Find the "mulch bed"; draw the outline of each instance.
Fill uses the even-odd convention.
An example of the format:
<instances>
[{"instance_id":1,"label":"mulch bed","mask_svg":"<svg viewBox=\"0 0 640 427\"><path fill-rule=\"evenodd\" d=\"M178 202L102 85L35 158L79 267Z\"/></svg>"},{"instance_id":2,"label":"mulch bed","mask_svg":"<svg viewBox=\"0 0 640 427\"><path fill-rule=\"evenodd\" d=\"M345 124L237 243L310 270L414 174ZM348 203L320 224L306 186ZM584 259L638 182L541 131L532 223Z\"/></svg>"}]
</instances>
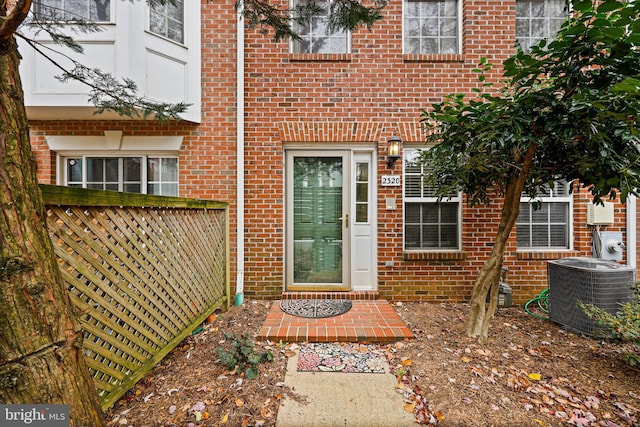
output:
<instances>
[{"instance_id":1,"label":"mulch bed","mask_svg":"<svg viewBox=\"0 0 640 427\"><path fill-rule=\"evenodd\" d=\"M442 426L640 426L640 372L624 362L622 354L630 347L574 334L551 322L530 316L520 307L499 309L492 323L489 341L483 345L464 336L464 324L469 307L463 304L427 303L404 303L393 306L415 335L415 339L376 347L386 358L398 380L397 389L405 398L404 410L414 414L421 423L436 422ZM273 301L246 301L243 305L218 315L217 320L183 342L105 414L110 426L274 426L280 402L285 395L295 399L301 397L284 385L287 359L298 351L299 344L264 342L254 342L259 351L272 351L274 362L261 364L258 378L250 381L241 373L228 371L218 360L217 348L228 343L225 333L256 336Z\"/></svg>"}]
</instances>

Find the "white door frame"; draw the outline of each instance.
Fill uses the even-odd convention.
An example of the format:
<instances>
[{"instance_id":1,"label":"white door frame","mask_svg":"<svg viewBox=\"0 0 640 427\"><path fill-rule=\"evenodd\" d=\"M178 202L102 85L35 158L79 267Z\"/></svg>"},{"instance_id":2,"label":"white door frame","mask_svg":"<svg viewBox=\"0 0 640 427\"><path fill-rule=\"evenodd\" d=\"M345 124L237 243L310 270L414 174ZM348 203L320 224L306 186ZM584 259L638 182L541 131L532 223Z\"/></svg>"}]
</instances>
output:
<instances>
[{"instance_id":1,"label":"white door frame","mask_svg":"<svg viewBox=\"0 0 640 427\"><path fill-rule=\"evenodd\" d=\"M349 146L332 144L331 146L291 146L286 148L285 155L285 279L284 290L359 291L377 290L377 167L375 147L362 147L354 148ZM292 189L293 165L293 158L301 156L306 157L334 157L343 156L343 249L343 284L294 284L293 267L293 191L288 190ZM359 183L360 190L357 189L356 174L357 165L367 170L367 181ZM356 195L357 191L361 192L360 206L357 211ZM362 192L366 186L366 197ZM356 221L363 218L367 221ZM361 203L364 196L365 203Z\"/></svg>"},{"instance_id":2,"label":"white door frame","mask_svg":"<svg viewBox=\"0 0 640 427\"><path fill-rule=\"evenodd\" d=\"M375 153L369 150L365 151L352 150L351 168L353 172L351 181L353 200L350 207L352 220L350 233L351 249L351 291L369 291L377 289L377 185ZM362 176L358 176L359 169Z\"/></svg>"}]
</instances>

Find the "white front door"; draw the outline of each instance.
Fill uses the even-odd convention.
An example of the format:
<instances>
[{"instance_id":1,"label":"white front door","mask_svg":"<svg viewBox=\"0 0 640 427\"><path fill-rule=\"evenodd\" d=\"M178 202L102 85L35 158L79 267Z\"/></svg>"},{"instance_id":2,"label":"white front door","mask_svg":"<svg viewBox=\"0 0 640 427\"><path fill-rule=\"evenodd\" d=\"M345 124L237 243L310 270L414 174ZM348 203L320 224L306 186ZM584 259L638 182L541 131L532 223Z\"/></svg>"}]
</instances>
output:
<instances>
[{"instance_id":1,"label":"white front door","mask_svg":"<svg viewBox=\"0 0 640 427\"><path fill-rule=\"evenodd\" d=\"M286 193L287 211L286 230L286 290L317 290L334 291L375 289L375 215L372 152L354 152L350 150L289 150L286 159L287 188Z\"/></svg>"}]
</instances>

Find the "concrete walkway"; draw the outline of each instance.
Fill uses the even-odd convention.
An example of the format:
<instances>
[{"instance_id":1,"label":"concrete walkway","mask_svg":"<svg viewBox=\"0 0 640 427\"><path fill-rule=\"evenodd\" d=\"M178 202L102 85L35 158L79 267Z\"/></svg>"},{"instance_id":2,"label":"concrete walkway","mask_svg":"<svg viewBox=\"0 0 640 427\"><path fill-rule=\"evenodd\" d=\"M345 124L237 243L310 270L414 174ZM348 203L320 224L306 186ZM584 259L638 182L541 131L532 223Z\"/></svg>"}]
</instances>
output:
<instances>
[{"instance_id":1,"label":"concrete walkway","mask_svg":"<svg viewBox=\"0 0 640 427\"><path fill-rule=\"evenodd\" d=\"M306 372L297 372L298 354L288 360L285 382L301 399L306 399L306 403L298 402L286 396L281 402L277 418L276 427L406 427L418 425L413 414L404 411L404 400L402 395L396 391L397 379L390 373L388 364L385 368L385 373Z\"/></svg>"}]
</instances>

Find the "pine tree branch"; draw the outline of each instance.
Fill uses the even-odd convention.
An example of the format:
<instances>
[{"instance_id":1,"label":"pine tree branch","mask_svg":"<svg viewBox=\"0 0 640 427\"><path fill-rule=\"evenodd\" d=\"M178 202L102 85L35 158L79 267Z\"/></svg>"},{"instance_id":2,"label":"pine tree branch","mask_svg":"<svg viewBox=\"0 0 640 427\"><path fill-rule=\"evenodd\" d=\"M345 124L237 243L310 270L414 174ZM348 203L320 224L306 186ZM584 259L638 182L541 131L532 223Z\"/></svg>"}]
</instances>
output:
<instances>
[{"instance_id":1,"label":"pine tree branch","mask_svg":"<svg viewBox=\"0 0 640 427\"><path fill-rule=\"evenodd\" d=\"M57 78L63 82L70 80L78 81L90 88L90 100L97 108L95 114L100 114L108 110L127 117L147 119L152 116L157 120L180 120L179 114L185 112L189 105L185 103L162 103L149 101L143 97L136 95L137 86L133 80L127 79L119 81L110 74L84 66L69 56L41 44L16 32L16 36L22 39L44 58L61 71L62 75ZM44 51L43 47L60 55L71 62L74 68L70 70L66 68Z\"/></svg>"}]
</instances>

